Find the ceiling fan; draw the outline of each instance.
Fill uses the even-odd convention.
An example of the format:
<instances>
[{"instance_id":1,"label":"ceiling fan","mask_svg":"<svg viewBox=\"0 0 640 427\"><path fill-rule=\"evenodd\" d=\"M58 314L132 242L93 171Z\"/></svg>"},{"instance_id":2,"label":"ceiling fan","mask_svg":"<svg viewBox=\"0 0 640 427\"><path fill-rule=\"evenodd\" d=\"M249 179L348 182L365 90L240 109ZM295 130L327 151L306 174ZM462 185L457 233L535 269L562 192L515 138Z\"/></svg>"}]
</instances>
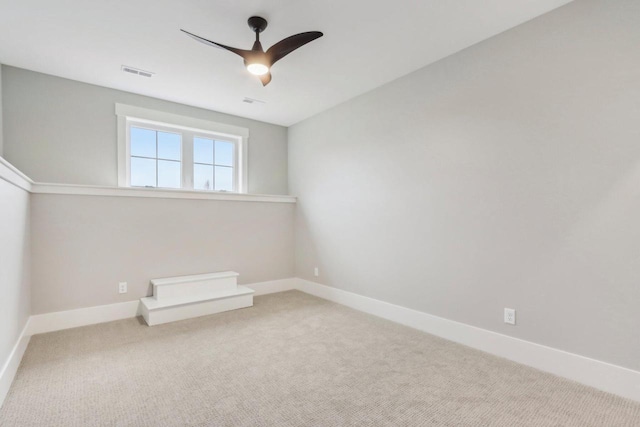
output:
<instances>
[{"instance_id":1,"label":"ceiling fan","mask_svg":"<svg viewBox=\"0 0 640 427\"><path fill-rule=\"evenodd\" d=\"M322 32L315 31L300 33L286 38L273 45L265 53L259 39L259 34L267 28L267 21L261 17L253 16L248 19L248 25L255 33L256 39L251 50L240 49L228 46L205 39L182 29L181 30L196 40L208 45L228 50L240 56L244 59L244 64L249 72L259 77L265 87L271 80L270 68L279 60L300 47L322 36Z\"/></svg>"}]
</instances>

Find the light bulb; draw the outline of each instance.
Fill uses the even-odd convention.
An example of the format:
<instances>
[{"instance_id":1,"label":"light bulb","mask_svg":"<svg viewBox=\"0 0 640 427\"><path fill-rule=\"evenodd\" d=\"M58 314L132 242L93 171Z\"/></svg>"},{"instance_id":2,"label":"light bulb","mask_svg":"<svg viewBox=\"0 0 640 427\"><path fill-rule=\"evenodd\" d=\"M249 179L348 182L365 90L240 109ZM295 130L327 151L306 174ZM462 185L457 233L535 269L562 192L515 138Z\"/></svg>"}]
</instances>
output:
<instances>
[{"instance_id":1,"label":"light bulb","mask_svg":"<svg viewBox=\"0 0 640 427\"><path fill-rule=\"evenodd\" d=\"M269 68L266 65L258 63L254 63L247 65L247 70L251 73L258 76L263 75L269 72Z\"/></svg>"}]
</instances>

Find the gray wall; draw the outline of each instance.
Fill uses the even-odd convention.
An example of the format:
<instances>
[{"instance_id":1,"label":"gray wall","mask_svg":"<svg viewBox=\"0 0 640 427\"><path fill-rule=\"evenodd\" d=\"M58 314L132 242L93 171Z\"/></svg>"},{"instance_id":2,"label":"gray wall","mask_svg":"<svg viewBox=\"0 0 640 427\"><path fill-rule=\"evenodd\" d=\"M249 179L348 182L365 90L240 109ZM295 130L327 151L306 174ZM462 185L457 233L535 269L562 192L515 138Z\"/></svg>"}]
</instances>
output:
<instances>
[{"instance_id":1,"label":"gray wall","mask_svg":"<svg viewBox=\"0 0 640 427\"><path fill-rule=\"evenodd\" d=\"M31 195L32 288L31 307L34 314L73 309L133 300L150 294L149 282L151 278L229 270L239 271L241 284L292 277L294 273L293 224L295 204L198 200L48 195ZM68 80L2 65L2 83L4 99L5 157L34 181L111 186L117 185L116 130L115 102L123 103L246 127L250 130L249 153L249 189L250 193L287 194L287 132L286 128ZM117 285L121 280L129 283L128 294L118 294ZM16 224L8 224L9 228L19 230Z\"/></svg>"},{"instance_id":2,"label":"gray wall","mask_svg":"<svg viewBox=\"0 0 640 427\"><path fill-rule=\"evenodd\" d=\"M29 193L0 178L0 369L6 362L24 327L30 314L30 256Z\"/></svg>"},{"instance_id":3,"label":"gray wall","mask_svg":"<svg viewBox=\"0 0 640 427\"><path fill-rule=\"evenodd\" d=\"M26 323L30 314L30 201L28 192L12 184L0 176L0 369L4 366ZM1 116L2 94L0 91L0 157L2 153L2 136L3 130ZM13 175L12 171L7 173Z\"/></svg>"},{"instance_id":4,"label":"gray wall","mask_svg":"<svg viewBox=\"0 0 640 427\"><path fill-rule=\"evenodd\" d=\"M2 64L0 64L0 156L3 156L3 121L2 96Z\"/></svg>"},{"instance_id":5,"label":"gray wall","mask_svg":"<svg viewBox=\"0 0 640 427\"><path fill-rule=\"evenodd\" d=\"M298 276L385 301L638 370L640 366L640 309L640 77L640 1L582 0L566 6L289 128L289 176L291 193L299 197L296 222L296 268ZM503 307L517 308L518 326L508 326L502 322ZM320 278L312 277L313 266L320 266Z\"/></svg>"},{"instance_id":6,"label":"gray wall","mask_svg":"<svg viewBox=\"0 0 640 427\"><path fill-rule=\"evenodd\" d=\"M287 194L287 128L147 97L11 67L4 65L2 69L2 81L4 100L4 154L6 158L28 176L38 182L117 186L117 157L115 103L121 103L245 127L250 130L249 151L249 192L259 194Z\"/></svg>"},{"instance_id":7,"label":"gray wall","mask_svg":"<svg viewBox=\"0 0 640 427\"><path fill-rule=\"evenodd\" d=\"M32 198L32 280L33 286L32 311L36 314L136 300L151 294L149 279L230 270L240 272L239 283L249 283L294 277L293 218L295 205L288 203L240 202L147 198L51 195L34 194ZM119 281L129 282L128 294L117 294Z\"/></svg>"}]
</instances>

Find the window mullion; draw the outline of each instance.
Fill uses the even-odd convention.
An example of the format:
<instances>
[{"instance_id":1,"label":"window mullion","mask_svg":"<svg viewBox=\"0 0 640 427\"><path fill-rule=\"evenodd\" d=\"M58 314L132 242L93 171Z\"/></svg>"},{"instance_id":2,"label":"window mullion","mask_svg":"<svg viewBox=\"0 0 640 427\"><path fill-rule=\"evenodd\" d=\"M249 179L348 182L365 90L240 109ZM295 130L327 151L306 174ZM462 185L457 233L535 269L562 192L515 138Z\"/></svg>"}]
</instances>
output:
<instances>
[{"instance_id":1,"label":"window mullion","mask_svg":"<svg viewBox=\"0 0 640 427\"><path fill-rule=\"evenodd\" d=\"M155 158L156 168L156 183L155 187L157 188L159 187L158 168L159 170L158 154L159 156L158 137L158 132L156 129L155 133L156 145L156 153Z\"/></svg>"},{"instance_id":2,"label":"window mullion","mask_svg":"<svg viewBox=\"0 0 640 427\"><path fill-rule=\"evenodd\" d=\"M213 150L212 165L212 186L211 190L216 191L216 141L214 138L212 145Z\"/></svg>"},{"instance_id":3,"label":"window mullion","mask_svg":"<svg viewBox=\"0 0 640 427\"><path fill-rule=\"evenodd\" d=\"M187 131L183 131L182 152L183 157L182 160L182 174L183 188L193 190L194 188L194 169L193 160L194 156L193 152L194 136L192 132Z\"/></svg>"}]
</instances>

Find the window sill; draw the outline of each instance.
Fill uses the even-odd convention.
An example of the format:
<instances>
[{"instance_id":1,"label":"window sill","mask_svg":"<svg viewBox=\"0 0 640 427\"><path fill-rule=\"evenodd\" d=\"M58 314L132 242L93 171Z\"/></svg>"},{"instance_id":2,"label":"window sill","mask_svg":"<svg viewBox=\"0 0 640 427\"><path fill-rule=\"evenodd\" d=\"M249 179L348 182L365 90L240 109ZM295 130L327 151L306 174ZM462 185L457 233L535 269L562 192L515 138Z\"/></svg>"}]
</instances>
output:
<instances>
[{"instance_id":1,"label":"window sill","mask_svg":"<svg viewBox=\"0 0 640 427\"><path fill-rule=\"evenodd\" d=\"M0 179L33 194L48 194L98 196L132 197L153 198L178 199L213 200L249 202L296 203L297 197L284 195L265 195L238 193L231 193L162 189L96 186L65 184L36 183L0 156Z\"/></svg>"},{"instance_id":2,"label":"window sill","mask_svg":"<svg viewBox=\"0 0 640 427\"><path fill-rule=\"evenodd\" d=\"M33 183L31 186L31 192L35 194L45 194L97 196L131 197L152 198L179 199L214 200L230 201L255 202L296 203L296 197L285 195L268 195L237 193L213 192L148 188L92 186L65 184Z\"/></svg>"}]
</instances>

